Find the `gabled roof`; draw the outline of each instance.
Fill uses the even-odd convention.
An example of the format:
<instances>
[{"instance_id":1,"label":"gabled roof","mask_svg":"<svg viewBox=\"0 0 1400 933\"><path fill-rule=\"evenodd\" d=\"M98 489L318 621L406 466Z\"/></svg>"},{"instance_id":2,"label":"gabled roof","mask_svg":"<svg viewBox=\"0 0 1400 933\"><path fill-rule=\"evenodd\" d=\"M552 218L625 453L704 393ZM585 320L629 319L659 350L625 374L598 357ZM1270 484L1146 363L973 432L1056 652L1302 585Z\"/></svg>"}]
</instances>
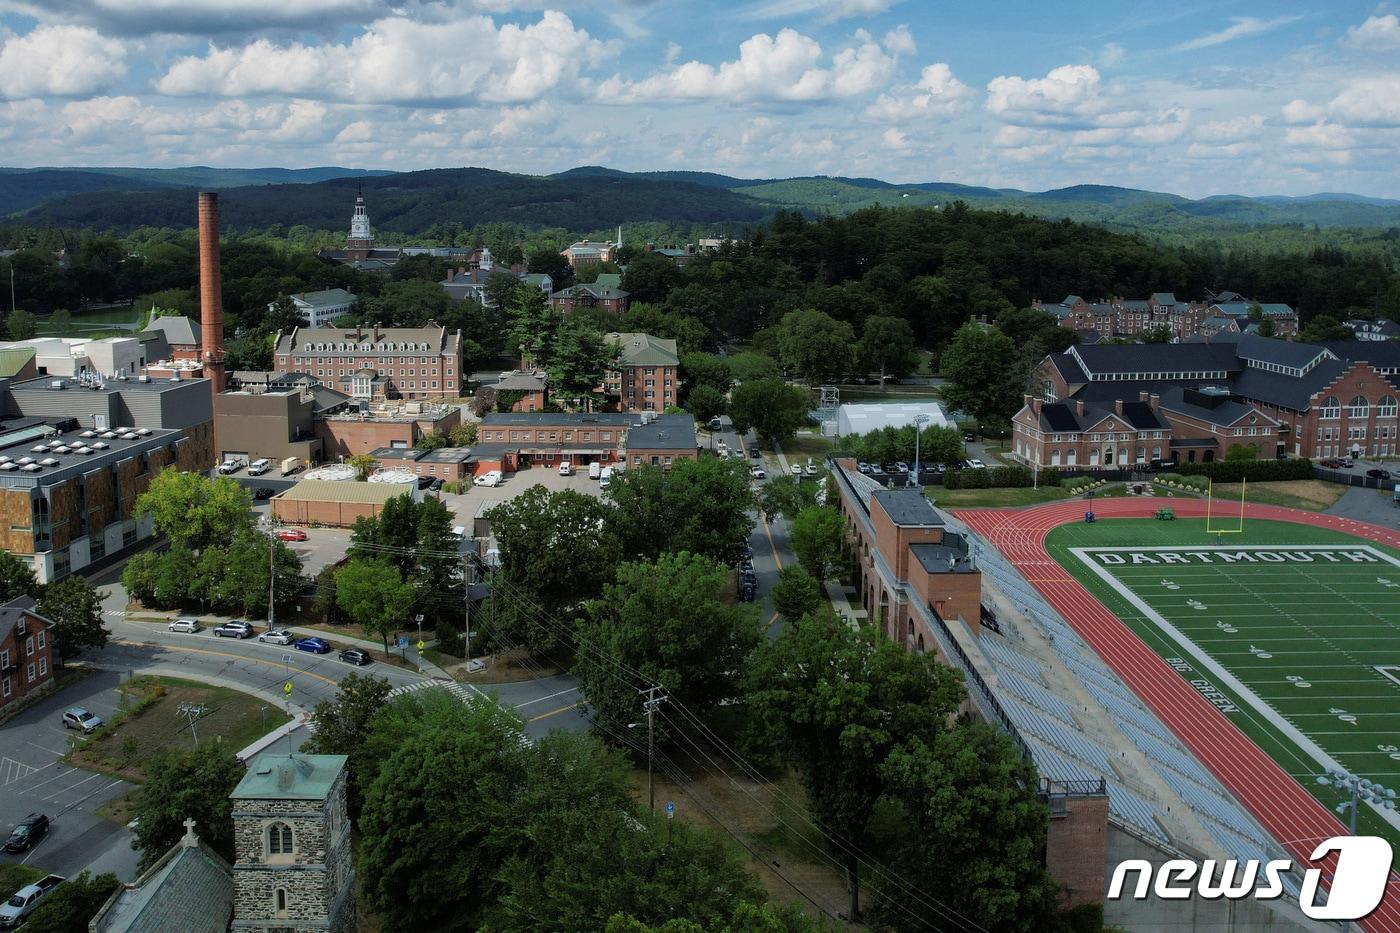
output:
<instances>
[{"instance_id":1,"label":"gabled roof","mask_svg":"<svg viewBox=\"0 0 1400 933\"><path fill-rule=\"evenodd\" d=\"M1303 411L1309 409L1311 396L1333 381L1347 366L1336 359L1328 359L1321 362L1301 378L1251 367L1243 370L1233 379L1231 384L1233 395L1276 405L1296 411Z\"/></svg>"},{"instance_id":2,"label":"gabled roof","mask_svg":"<svg viewBox=\"0 0 1400 933\"><path fill-rule=\"evenodd\" d=\"M614 332L605 336L608 341L618 344L620 348L620 361L621 365L678 366L677 344L675 340L658 338L644 333L622 333Z\"/></svg>"},{"instance_id":3,"label":"gabled roof","mask_svg":"<svg viewBox=\"0 0 1400 933\"><path fill-rule=\"evenodd\" d=\"M1209 424L1221 426L1231 426L1253 415L1263 420L1269 425L1277 425L1277 421L1257 411L1251 406L1232 400L1227 396L1217 399L1204 396L1196 390L1175 387L1163 393L1159 405L1163 409L1181 414Z\"/></svg>"},{"instance_id":4,"label":"gabled roof","mask_svg":"<svg viewBox=\"0 0 1400 933\"><path fill-rule=\"evenodd\" d=\"M1386 369L1400 368L1400 341L1363 341L1349 340L1328 342L1319 345L1326 348L1335 356L1347 362L1365 361L1375 366Z\"/></svg>"},{"instance_id":5,"label":"gabled roof","mask_svg":"<svg viewBox=\"0 0 1400 933\"><path fill-rule=\"evenodd\" d=\"M32 598L27 596L20 596L0 606L0 642L6 640L12 631L24 617L38 618L46 624L50 624L35 612L36 604Z\"/></svg>"},{"instance_id":6,"label":"gabled roof","mask_svg":"<svg viewBox=\"0 0 1400 933\"><path fill-rule=\"evenodd\" d=\"M599 273L595 278L594 284L598 286L612 288L620 290L622 277L621 273Z\"/></svg>"},{"instance_id":7,"label":"gabled roof","mask_svg":"<svg viewBox=\"0 0 1400 933\"><path fill-rule=\"evenodd\" d=\"M0 378L14 377L31 362L36 359L36 351L32 348L12 348L8 349L0 349Z\"/></svg>"},{"instance_id":8,"label":"gabled roof","mask_svg":"<svg viewBox=\"0 0 1400 933\"><path fill-rule=\"evenodd\" d=\"M1152 293L1149 299L1159 305L1174 305L1178 303L1174 293L1167 292L1165 293Z\"/></svg>"},{"instance_id":9,"label":"gabled roof","mask_svg":"<svg viewBox=\"0 0 1400 933\"><path fill-rule=\"evenodd\" d=\"M163 333L168 343L172 345L200 345L199 331L195 324L188 316L160 316L152 319L146 329L146 333L158 331Z\"/></svg>"},{"instance_id":10,"label":"gabled roof","mask_svg":"<svg viewBox=\"0 0 1400 933\"><path fill-rule=\"evenodd\" d=\"M1111 375L1145 372L1226 371L1239 369L1234 345L1196 344L1131 344L1118 345L1076 346L1069 352L1078 354L1087 373Z\"/></svg>"},{"instance_id":11,"label":"gabled roof","mask_svg":"<svg viewBox=\"0 0 1400 933\"><path fill-rule=\"evenodd\" d=\"M1057 353L1049 356L1049 360L1066 382L1070 384L1082 383L1087 381L1087 376L1075 358L1066 353Z\"/></svg>"},{"instance_id":12,"label":"gabled roof","mask_svg":"<svg viewBox=\"0 0 1400 933\"><path fill-rule=\"evenodd\" d=\"M228 927L233 910L234 888L230 866L201 840L188 836L178 842L133 884L119 888L90 922L89 928L97 933L160 933L177 930L187 933L223 933Z\"/></svg>"},{"instance_id":13,"label":"gabled roof","mask_svg":"<svg viewBox=\"0 0 1400 933\"><path fill-rule=\"evenodd\" d=\"M547 386L547 374L543 372L514 372L502 373L497 384L492 387L500 391L544 391Z\"/></svg>"},{"instance_id":14,"label":"gabled roof","mask_svg":"<svg viewBox=\"0 0 1400 933\"><path fill-rule=\"evenodd\" d=\"M629 293L615 287L593 283L581 283L553 293L551 298L575 298L585 294L597 300L616 300L626 298Z\"/></svg>"},{"instance_id":15,"label":"gabled roof","mask_svg":"<svg viewBox=\"0 0 1400 933\"><path fill-rule=\"evenodd\" d=\"M1303 368L1313 363L1321 356L1331 356L1330 352L1323 347L1317 345L1248 335L1237 343L1237 354L1240 359L1265 362L1290 367Z\"/></svg>"}]
</instances>

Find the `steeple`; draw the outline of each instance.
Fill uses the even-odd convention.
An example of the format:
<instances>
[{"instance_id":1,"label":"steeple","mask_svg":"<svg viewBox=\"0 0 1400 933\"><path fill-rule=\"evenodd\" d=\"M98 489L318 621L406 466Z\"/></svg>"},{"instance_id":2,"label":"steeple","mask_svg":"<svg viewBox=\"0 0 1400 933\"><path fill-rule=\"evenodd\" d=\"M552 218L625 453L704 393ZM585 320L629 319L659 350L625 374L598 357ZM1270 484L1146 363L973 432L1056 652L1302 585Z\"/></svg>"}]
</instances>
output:
<instances>
[{"instance_id":1,"label":"steeple","mask_svg":"<svg viewBox=\"0 0 1400 933\"><path fill-rule=\"evenodd\" d=\"M373 247L373 237L361 188L357 193L349 234L346 241L346 248L347 258L354 259L362 259L367 257L369 252Z\"/></svg>"}]
</instances>

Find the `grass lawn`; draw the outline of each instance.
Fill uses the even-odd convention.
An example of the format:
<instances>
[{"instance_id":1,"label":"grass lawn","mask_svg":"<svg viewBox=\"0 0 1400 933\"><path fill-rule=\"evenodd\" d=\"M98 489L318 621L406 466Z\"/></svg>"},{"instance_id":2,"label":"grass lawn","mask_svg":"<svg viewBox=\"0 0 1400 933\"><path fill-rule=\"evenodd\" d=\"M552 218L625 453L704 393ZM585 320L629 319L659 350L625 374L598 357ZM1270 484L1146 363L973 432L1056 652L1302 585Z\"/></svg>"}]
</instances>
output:
<instances>
[{"instance_id":1,"label":"grass lawn","mask_svg":"<svg viewBox=\"0 0 1400 933\"><path fill-rule=\"evenodd\" d=\"M1338 532L1286 522L1247 520L1240 534L1208 534L1205 520L1108 519L1091 525L1064 525L1049 534L1048 552L1147 644L1199 689L1216 691L1211 700L1285 770L1330 808L1339 801L1335 790L1319 788L1312 779L1335 760L1349 771L1393 787L1400 751L1395 739L1400 733L1400 625L1400 552ZM1363 807L1360 829L1400 843L1400 828Z\"/></svg>"},{"instance_id":2,"label":"grass lawn","mask_svg":"<svg viewBox=\"0 0 1400 933\"><path fill-rule=\"evenodd\" d=\"M19 889L36 881L46 876L47 872L38 869L24 864L16 863L0 864L0 900L6 900Z\"/></svg>"},{"instance_id":3,"label":"grass lawn","mask_svg":"<svg viewBox=\"0 0 1400 933\"><path fill-rule=\"evenodd\" d=\"M143 763L162 750L190 748L195 741L188 718L178 711L186 704L205 708L193 727L200 741L220 740L234 753L289 720L277 706L233 689L169 677L141 676L133 678L121 687L127 712L120 711L90 740L78 743L66 758L69 764L139 782L144 779Z\"/></svg>"},{"instance_id":4,"label":"grass lawn","mask_svg":"<svg viewBox=\"0 0 1400 933\"><path fill-rule=\"evenodd\" d=\"M1070 498L1071 494L1060 486L1042 486L1037 489L1028 487L1004 488L964 489L949 490L939 486L925 487L926 495L939 506L948 508L969 507L1015 507L1033 505Z\"/></svg>"},{"instance_id":5,"label":"grass lawn","mask_svg":"<svg viewBox=\"0 0 1400 933\"><path fill-rule=\"evenodd\" d=\"M1336 502L1350 487L1339 484L1310 479L1304 480L1247 483L1245 494L1246 502L1281 506L1311 511L1323 511ZM1241 484L1214 484L1213 491L1215 499L1227 510L1226 503L1235 503L1237 515Z\"/></svg>"},{"instance_id":6,"label":"grass lawn","mask_svg":"<svg viewBox=\"0 0 1400 933\"><path fill-rule=\"evenodd\" d=\"M791 463L795 458L810 457L820 462L832 452L832 439L809 433L800 433L781 445L781 449Z\"/></svg>"}]
</instances>

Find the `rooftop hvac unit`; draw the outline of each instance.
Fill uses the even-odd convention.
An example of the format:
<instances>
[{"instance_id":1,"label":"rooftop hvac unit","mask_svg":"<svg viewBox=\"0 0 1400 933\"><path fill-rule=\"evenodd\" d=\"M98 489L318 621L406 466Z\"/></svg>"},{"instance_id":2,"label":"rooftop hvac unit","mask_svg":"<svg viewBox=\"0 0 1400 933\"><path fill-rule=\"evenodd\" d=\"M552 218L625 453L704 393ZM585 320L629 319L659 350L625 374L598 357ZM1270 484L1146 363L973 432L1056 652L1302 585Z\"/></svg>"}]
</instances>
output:
<instances>
[{"instance_id":1,"label":"rooftop hvac unit","mask_svg":"<svg viewBox=\"0 0 1400 933\"><path fill-rule=\"evenodd\" d=\"M108 416L104 414L94 414L94 429L98 431L106 431L109 426Z\"/></svg>"},{"instance_id":2,"label":"rooftop hvac unit","mask_svg":"<svg viewBox=\"0 0 1400 933\"><path fill-rule=\"evenodd\" d=\"M50 382L50 388L56 390L61 390L66 389L67 385L65 381L60 379L55 379Z\"/></svg>"},{"instance_id":3,"label":"rooftop hvac unit","mask_svg":"<svg viewBox=\"0 0 1400 933\"><path fill-rule=\"evenodd\" d=\"M151 383L151 378L147 373L143 373L138 377L138 381L142 383Z\"/></svg>"}]
</instances>

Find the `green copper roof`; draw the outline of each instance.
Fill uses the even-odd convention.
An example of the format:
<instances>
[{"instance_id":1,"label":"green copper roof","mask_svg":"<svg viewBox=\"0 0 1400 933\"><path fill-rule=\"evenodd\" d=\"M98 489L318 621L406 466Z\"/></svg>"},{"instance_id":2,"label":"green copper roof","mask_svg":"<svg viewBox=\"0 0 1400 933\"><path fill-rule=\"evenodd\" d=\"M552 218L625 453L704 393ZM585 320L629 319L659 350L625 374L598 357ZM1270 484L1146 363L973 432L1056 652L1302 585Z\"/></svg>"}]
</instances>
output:
<instances>
[{"instance_id":1,"label":"green copper roof","mask_svg":"<svg viewBox=\"0 0 1400 933\"><path fill-rule=\"evenodd\" d=\"M264 753L249 763L247 773L230 796L235 799L325 799L346 764L347 757L338 755L280 754Z\"/></svg>"}]
</instances>

